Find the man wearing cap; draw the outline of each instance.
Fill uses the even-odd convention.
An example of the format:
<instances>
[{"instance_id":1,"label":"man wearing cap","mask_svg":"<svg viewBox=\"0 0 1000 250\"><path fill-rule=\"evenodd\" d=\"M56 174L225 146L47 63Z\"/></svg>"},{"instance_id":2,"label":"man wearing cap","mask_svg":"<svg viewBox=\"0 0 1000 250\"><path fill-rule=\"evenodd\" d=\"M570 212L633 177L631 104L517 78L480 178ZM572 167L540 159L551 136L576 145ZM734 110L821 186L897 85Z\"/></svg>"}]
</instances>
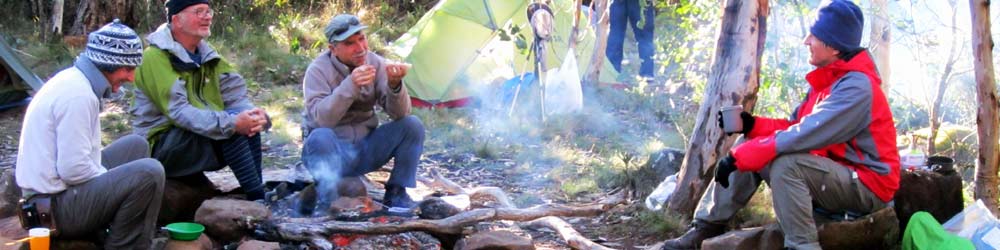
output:
<instances>
[{"instance_id":1,"label":"man wearing cap","mask_svg":"<svg viewBox=\"0 0 1000 250\"><path fill-rule=\"evenodd\" d=\"M16 181L28 203L34 203L42 199L52 199L57 238L70 239L92 239L107 231L105 249L149 249L164 187L164 170L159 162L149 157L148 143L141 137L133 135L125 136L101 149L101 127L99 118L102 108L102 100L119 93L120 85L133 81L135 68L142 63L142 42L134 31L117 20L89 34L87 46L72 66L57 73L36 94L27 109L22 127L16 166Z\"/></svg>"},{"instance_id":2,"label":"man wearing cap","mask_svg":"<svg viewBox=\"0 0 1000 250\"><path fill-rule=\"evenodd\" d=\"M204 40L211 34L210 28L214 13L207 0L166 0L167 22L147 37L150 47L145 50L143 57L146 63L136 70L136 98L130 111L136 117L133 124L135 133L145 137L152 143L152 155L163 163L168 177L202 176L202 171L217 170L228 165L250 201L264 198L264 187L262 181L260 132L269 124L266 113L252 104L247 94L246 84L242 76Z\"/></svg>"},{"instance_id":3,"label":"man wearing cap","mask_svg":"<svg viewBox=\"0 0 1000 250\"><path fill-rule=\"evenodd\" d=\"M405 187L415 187L415 176L424 142L424 127L417 117L410 115L411 107L410 98L402 82L409 65L391 62L369 51L364 26L355 15L341 14L333 17L324 31L330 45L308 67L303 82L305 105L304 116L308 135L304 143L303 161L323 188L322 181L333 181L342 176L360 176L378 169L392 158L395 163L386 187L384 202L391 207L413 207L413 200L407 195ZM388 115L393 121L380 125L375 114L376 105ZM320 178L323 176L334 176L329 179Z\"/></svg>"},{"instance_id":4,"label":"man wearing cap","mask_svg":"<svg viewBox=\"0 0 1000 250\"><path fill-rule=\"evenodd\" d=\"M868 52L860 46L863 24L863 15L859 7L847 0L833 0L820 8L818 17L804 42L811 54L809 63L818 68L805 76L811 88L805 98L788 120L744 115L742 120L746 142L734 147L718 164L714 183L710 185L697 208L692 228L680 237L667 241L662 249L698 249L703 240L722 234L728 221L749 201L763 179L771 187L774 211L784 235L784 246L793 249L820 249L815 221L850 220L885 208L899 186L899 157L896 149L894 121L885 96L880 88L881 80Z\"/></svg>"}]
</instances>

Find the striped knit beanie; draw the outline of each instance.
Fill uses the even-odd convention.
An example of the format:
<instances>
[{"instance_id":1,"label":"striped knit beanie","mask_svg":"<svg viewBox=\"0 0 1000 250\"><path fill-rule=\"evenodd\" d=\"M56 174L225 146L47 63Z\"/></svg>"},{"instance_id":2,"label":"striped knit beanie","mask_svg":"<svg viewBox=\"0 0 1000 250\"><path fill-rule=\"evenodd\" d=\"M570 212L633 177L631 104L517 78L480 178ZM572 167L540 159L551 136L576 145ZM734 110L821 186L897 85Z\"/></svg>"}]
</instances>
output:
<instances>
[{"instance_id":1,"label":"striped knit beanie","mask_svg":"<svg viewBox=\"0 0 1000 250\"><path fill-rule=\"evenodd\" d=\"M86 48L82 54L91 60L100 70L109 71L122 67L137 67L142 63L143 49L143 44L136 32L127 26L121 23L119 19L115 19L114 21L89 34Z\"/></svg>"}]
</instances>

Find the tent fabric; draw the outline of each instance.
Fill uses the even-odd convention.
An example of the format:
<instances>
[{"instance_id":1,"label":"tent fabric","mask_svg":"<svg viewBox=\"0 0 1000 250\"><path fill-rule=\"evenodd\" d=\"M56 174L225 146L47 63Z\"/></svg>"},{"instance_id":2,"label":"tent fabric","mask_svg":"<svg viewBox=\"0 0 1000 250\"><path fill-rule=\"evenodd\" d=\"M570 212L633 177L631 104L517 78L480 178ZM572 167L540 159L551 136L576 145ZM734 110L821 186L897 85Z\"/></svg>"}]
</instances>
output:
<instances>
[{"instance_id":1,"label":"tent fabric","mask_svg":"<svg viewBox=\"0 0 1000 250\"><path fill-rule=\"evenodd\" d=\"M0 97L0 106L7 107L12 103L19 102L27 98L29 94L29 89L33 92L41 88L44 82L18 59L19 58L14 54L14 50L6 44L6 37L0 34L0 66Z\"/></svg>"},{"instance_id":2,"label":"tent fabric","mask_svg":"<svg viewBox=\"0 0 1000 250\"><path fill-rule=\"evenodd\" d=\"M905 229L902 241L902 250L923 250L942 249L965 250L971 250L976 249L970 240L951 234L944 229L933 216L926 212L920 211L912 215Z\"/></svg>"},{"instance_id":3,"label":"tent fabric","mask_svg":"<svg viewBox=\"0 0 1000 250\"><path fill-rule=\"evenodd\" d=\"M489 85L502 82L529 71L533 70L525 50L519 49L514 39L502 39L500 33L508 33L516 26L516 32L508 37L523 36L524 42L531 43L533 36L526 14L529 0L442 0L422 17L417 23L391 45L390 49L414 66L404 79L411 97L436 107L440 103L468 103L468 99L476 96L486 90ZM559 67L568 48L568 37L572 28L575 9L574 0L555 0L550 6L555 13L555 36L547 45L546 65L552 68ZM581 16L579 33L582 39L577 45L578 68L585 69L593 52L595 33L588 24L586 16ZM614 82L618 74L606 60L602 69L601 82Z\"/></svg>"}]
</instances>

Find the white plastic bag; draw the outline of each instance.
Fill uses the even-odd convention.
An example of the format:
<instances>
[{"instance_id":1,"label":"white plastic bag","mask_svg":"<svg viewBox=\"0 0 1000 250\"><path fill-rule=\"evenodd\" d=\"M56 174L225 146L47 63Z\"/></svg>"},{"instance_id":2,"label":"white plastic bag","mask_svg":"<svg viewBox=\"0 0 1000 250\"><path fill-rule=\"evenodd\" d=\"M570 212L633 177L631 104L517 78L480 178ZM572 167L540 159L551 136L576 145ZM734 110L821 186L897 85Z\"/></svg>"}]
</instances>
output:
<instances>
[{"instance_id":1,"label":"white plastic bag","mask_svg":"<svg viewBox=\"0 0 1000 250\"><path fill-rule=\"evenodd\" d=\"M669 199L676 188L677 182L676 178L677 174L669 176L662 181L645 200L645 205L648 209L656 211L662 209L664 203Z\"/></svg>"},{"instance_id":2,"label":"white plastic bag","mask_svg":"<svg viewBox=\"0 0 1000 250\"><path fill-rule=\"evenodd\" d=\"M546 114L559 114L580 111L582 108L582 92L580 75L576 56L574 50L570 49L567 53L559 68L552 69L546 72L544 85L545 95L544 94Z\"/></svg>"},{"instance_id":3,"label":"white plastic bag","mask_svg":"<svg viewBox=\"0 0 1000 250\"><path fill-rule=\"evenodd\" d=\"M977 249L1000 249L1000 221L990 211L981 200L977 200L975 203L967 207L961 212L957 214L942 225L945 230L958 236L971 240Z\"/></svg>"}]
</instances>

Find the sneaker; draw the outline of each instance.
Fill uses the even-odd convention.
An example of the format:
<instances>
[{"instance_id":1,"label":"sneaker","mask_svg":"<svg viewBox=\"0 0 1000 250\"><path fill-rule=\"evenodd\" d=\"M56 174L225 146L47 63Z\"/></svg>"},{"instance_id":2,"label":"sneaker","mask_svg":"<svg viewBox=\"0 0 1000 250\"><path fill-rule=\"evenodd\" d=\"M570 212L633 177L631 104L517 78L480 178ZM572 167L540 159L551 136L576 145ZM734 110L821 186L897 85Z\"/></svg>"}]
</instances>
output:
<instances>
[{"instance_id":1,"label":"sneaker","mask_svg":"<svg viewBox=\"0 0 1000 250\"><path fill-rule=\"evenodd\" d=\"M404 187L393 185L387 185L385 195L383 199L384 206L391 208L395 207L408 209L414 207L416 204L409 196L406 192L406 190Z\"/></svg>"}]
</instances>

